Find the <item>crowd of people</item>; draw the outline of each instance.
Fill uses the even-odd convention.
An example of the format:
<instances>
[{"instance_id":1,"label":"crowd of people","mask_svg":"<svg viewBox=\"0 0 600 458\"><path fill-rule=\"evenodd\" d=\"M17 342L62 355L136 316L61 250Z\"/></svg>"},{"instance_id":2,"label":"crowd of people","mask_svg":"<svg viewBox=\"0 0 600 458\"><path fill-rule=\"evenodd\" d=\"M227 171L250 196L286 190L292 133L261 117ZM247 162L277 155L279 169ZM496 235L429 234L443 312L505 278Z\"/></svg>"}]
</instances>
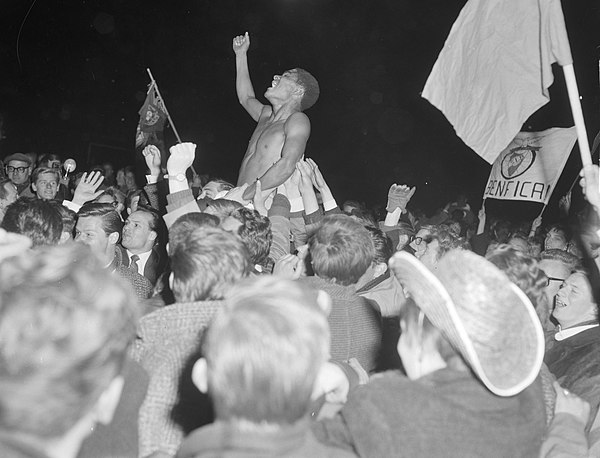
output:
<instances>
[{"instance_id":1,"label":"crowd of people","mask_svg":"<svg viewBox=\"0 0 600 458\"><path fill-rule=\"evenodd\" d=\"M250 81L246 56L250 42L249 34L234 37L239 101L258 124L243 161L237 186L219 178L202 181L191 172L197 145L182 142L170 147L168 159L155 144L143 148L147 182L138 187L131 166L115 172L113 164L91 165L84 173L65 175L61 156L17 152L2 159L0 192L0 456L8 458L323 457L600 457L600 329L598 320L600 205L598 166L586 166L581 184L589 204L568 221L516 223L473 210L464 196L458 196L429 218L410 202L417 189L393 183L389 190L384 214L378 214L356 200L339 203L316 162L304 156L311 125L303 111L318 99L318 83L306 70L294 69L274 78L265 95L271 106L258 102Z\"/></svg>"},{"instance_id":2,"label":"crowd of people","mask_svg":"<svg viewBox=\"0 0 600 458\"><path fill-rule=\"evenodd\" d=\"M258 181L250 204L242 197L246 189L215 178L199 188L185 177L195 157L195 144L183 143L172 146L165 171L161 167L161 150L151 145L143 151L148 169L145 186L122 191L99 166L65 180L60 156L42 156L37 162L22 152L5 157L0 199L2 211L0 257L0 448L6 457L339 456L597 456L600 449L600 374L598 312L598 189L583 182L590 204L579 216L579 227L535 221L531 230L491 217L478 233L478 218L462 196L428 218L411 206L414 187L391 185L385 215L378 215L355 200L339 204L314 160L300 160L286 183L265 192Z\"/></svg>"}]
</instances>

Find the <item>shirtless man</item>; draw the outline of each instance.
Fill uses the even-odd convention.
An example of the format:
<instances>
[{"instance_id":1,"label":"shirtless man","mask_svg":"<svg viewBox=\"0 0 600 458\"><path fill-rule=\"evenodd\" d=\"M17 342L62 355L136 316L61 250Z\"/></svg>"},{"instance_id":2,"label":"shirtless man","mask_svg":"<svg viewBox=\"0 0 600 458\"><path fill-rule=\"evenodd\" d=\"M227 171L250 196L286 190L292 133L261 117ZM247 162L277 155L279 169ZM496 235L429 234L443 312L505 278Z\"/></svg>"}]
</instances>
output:
<instances>
[{"instance_id":1,"label":"shirtless man","mask_svg":"<svg viewBox=\"0 0 600 458\"><path fill-rule=\"evenodd\" d=\"M264 94L271 105L263 105L256 97L250 78L247 59L247 53L250 43L250 37L247 33L233 38L233 47L236 57L236 90L240 103L258 124L251 138L241 166L237 186L250 185L244 193L243 198L249 201L255 195L255 180L260 179L263 191L275 188L285 182L293 172L298 161L302 158L310 133L310 121L303 111L310 107L318 100L319 88L317 81L311 74L300 68L287 71L280 76L275 75L271 85Z\"/></svg>"}]
</instances>

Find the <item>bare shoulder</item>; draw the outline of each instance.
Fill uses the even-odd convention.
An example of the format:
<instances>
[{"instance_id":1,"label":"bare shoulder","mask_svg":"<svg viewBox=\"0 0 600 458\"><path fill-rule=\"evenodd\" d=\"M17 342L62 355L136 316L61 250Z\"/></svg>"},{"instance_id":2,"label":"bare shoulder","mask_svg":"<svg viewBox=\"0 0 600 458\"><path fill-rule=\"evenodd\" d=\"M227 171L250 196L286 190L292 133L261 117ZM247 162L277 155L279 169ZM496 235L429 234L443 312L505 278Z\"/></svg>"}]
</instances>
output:
<instances>
[{"instance_id":1,"label":"bare shoulder","mask_svg":"<svg viewBox=\"0 0 600 458\"><path fill-rule=\"evenodd\" d=\"M272 115L272 107L269 105L263 105L259 118L259 122L264 119Z\"/></svg>"},{"instance_id":2,"label":"bare shoulder","mask_svg":"<svg viewBox=\"0 0 600 458\"><path fill-rule=\"evenodd\" d=\"M287 118L285 124L285 128L286 132L310 132L310 121L307 115L302 112L295 112Z\"/></svg>"}]
</instances>

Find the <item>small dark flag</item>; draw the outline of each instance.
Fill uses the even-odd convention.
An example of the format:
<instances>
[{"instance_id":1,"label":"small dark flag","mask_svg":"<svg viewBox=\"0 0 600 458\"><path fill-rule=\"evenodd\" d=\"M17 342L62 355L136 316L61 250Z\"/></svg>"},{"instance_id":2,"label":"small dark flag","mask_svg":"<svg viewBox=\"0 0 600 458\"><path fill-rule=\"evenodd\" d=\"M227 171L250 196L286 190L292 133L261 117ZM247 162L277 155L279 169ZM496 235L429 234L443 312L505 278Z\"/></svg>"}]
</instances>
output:
<instances>
[{"instance_id":1,"label":"small dark flag","mask_svg":"<svg viewBox=\"0 0 600 458\"><path fill-rule=\"evenodd\" d=\"M143 105L139 111L140 119L137 127L136 136L136 148L142 148L154 142L160 135L164 129L164 126L167 119L167 113L163 102L156 90L155 82L153 82Z\"/></svg>"}]
</instances>

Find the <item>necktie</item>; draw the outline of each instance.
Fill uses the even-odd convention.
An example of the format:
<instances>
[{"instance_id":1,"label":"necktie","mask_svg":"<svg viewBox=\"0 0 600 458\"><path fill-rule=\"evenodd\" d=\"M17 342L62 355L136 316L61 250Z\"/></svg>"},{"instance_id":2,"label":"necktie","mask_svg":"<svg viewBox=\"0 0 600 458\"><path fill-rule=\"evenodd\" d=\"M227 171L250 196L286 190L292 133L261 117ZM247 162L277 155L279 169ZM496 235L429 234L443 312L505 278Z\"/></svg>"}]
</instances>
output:
<instances>
[{"instance_id":1,"label":"necktie","mask_svg":"<svg viewBox=\"0 0 600 458\"><path fill-rule=\"evenodd\" d=\"M138 260L140 259L138 255L135 254L131 256L131 261L130 266L132 270L139 273L139 269Z\"/></svg>"}]
</instances>

